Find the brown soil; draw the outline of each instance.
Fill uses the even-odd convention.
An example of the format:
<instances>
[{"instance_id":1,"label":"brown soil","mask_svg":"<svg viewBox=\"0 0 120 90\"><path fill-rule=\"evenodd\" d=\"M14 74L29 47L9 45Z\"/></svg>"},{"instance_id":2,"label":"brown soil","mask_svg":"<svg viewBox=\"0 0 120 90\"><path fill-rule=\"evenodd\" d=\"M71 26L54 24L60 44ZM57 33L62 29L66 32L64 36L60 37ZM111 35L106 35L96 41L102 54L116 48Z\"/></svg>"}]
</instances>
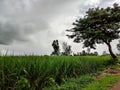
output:
<instances>
[{"instance_id":1,"label":"brown soil","mask_svg":"<svg viewBox=\"0 0 120 90\"><path fill-rule=\"evenodd\" d=\"M120 69L110 68L109 68L105 70L100 73L96 76L96 79L98 79L102 77L107 74L116 75L120 75ZM120 89L119 88L119 90L120 90Z\"/></svg>"},{"instance_id":2,"label":"brown soil","mask_svg":"<svg viewBox=\"0 0 120 90\"><path fill-rule=\"evenodd\" d=\"M111 90L120 90L120 79L112 88Z\"/></svg>"}]
</instances>

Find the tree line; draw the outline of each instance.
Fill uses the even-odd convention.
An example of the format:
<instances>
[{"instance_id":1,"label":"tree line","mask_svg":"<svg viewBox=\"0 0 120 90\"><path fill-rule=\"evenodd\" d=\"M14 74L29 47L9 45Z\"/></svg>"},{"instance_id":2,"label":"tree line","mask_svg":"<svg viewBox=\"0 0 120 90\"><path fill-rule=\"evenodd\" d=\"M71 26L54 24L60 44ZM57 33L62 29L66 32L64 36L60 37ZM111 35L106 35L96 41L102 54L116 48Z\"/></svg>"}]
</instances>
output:
<instances>
[{"instance_id":1,"label":"tree line","mask_svg":"<svg viewBox=\"0 0 120 90\"><path fill-rule=\"evenodd\" d=\"M54 40L52 43L53 51L51 54L51 55L56 56L88 56L86 55L93 56L97 56L98 54L98 52L97 51L93 52L90 52L91 49L89 48L87 48L87 51L83 50L81 51L83 52L80 52L74 53L71 48L72 46L67 44L67 42L63 42L62 44L62 48L63 50L61 53L60 44L59 46L59 41L58 40Z\"/></svg>"}]
</instances>

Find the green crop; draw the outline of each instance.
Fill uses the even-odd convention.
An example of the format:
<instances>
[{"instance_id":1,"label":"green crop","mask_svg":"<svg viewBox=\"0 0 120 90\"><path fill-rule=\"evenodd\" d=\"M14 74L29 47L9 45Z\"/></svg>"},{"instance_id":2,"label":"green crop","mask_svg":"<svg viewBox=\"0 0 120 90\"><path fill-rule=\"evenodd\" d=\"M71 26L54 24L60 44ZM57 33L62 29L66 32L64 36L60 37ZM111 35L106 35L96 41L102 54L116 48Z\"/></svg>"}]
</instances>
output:
<instances>
[{"instance_id":1,"label":"green crop","mask_svg":"<svg viewBox=\"0 0 120 90\"><path fill-rule=\"evenodd\" d=\"M104 68L108 66L113 64L113 62L109 56L105 57L97 56L59 56L1 56L0 59L0 90L17 90L21 85L22 89L20 90L23 90L24 87L27 87L24 89L26 90L26 88L30 88L31 90L40 90L45 87L48 87L54 85L59 85L64 82L65 78L69 78L80 77L81 75L93 73L97 71L102 68ZM25 85L27 86L24 86Z\"/></svg>"}]
</instances>

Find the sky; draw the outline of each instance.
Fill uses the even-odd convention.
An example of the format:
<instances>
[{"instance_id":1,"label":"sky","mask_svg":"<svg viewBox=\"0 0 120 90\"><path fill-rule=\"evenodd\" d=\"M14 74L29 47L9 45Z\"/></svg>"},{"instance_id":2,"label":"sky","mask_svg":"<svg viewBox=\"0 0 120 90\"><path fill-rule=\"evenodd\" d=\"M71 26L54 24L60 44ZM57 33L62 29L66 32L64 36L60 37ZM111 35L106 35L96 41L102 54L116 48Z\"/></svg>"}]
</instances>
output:
<instances>
[{"instance_id":1,"label":"sky","mask_svg":"<svg viewBox=\"0 0 120 90\"><path fill-rule=\"evenodd\" d=\"M44 55L46 54L50 55L53 50L52 46L51 45L54 39L55 40L59 40L60 47L62 50L62 43L65 42L72 46L72 51L75 52L79 52L83 50L83 45L80 43L73 43L73 40L68 38L66 35L67 34L66 29L72 28L72 24L76 19L81 18L85 15L85 13L88 9L89 8L98 7L103 7L112 6L112 4L116 2L116 3L120 4L120 0L0 0L0 51L3 55L4 53L11 54L15 54L19 55L30 54ZM106 45L97 45L97 49L94 51L98 51L100 55L103 51L108 51L108 49ZM117 45L118 41L113 41L112 44L113 50L116 54L118 52L116 48L116 43Z\"/></svg>"}]
</instances>

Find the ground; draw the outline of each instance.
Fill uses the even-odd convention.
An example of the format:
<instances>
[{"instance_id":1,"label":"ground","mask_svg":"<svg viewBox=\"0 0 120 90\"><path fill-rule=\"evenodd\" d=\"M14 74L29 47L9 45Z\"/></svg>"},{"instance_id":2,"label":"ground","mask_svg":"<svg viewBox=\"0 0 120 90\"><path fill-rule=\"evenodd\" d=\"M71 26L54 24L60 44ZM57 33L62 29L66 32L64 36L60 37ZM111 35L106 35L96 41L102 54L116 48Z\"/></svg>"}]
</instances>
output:
<instances>
[{"instance_id":1,"label":"ground","mask_svg":"<svg viewBox=\"0 0 120 90\"><path fill-rule=\"evenodd\" d=\"M120 68L109 68L105 70L96 76L96 79L100 79L102 77L107 74L118 75L120 76ZM113 90L120 90L120 78L116 84L115 82L115 85L110 89Z\"/></svg>"},{"instance_id":2,"label":"ground","mask_svg":"<svg viewBox=\"0 0 120 90\"><path fill-rule=\"evenodd\" d=\"M110 89L113 90L120 90L120 80Z\"/></svg>"}]
</instances>

